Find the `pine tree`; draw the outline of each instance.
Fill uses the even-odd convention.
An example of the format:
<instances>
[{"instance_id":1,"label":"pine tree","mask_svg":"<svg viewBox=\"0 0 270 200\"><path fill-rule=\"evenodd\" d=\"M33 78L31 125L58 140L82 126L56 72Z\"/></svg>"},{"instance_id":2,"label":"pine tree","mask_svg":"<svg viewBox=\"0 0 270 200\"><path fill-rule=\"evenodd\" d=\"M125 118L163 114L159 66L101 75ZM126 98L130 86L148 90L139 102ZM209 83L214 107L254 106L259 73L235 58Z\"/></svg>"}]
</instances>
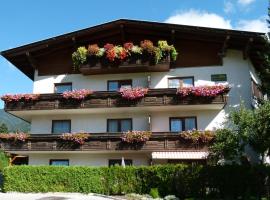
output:
<instances>
[{"instance_id":1,"label":"pine tree","mask_svg":"<svg viewBox=\"0 0 270 200\"><path fill-rule=\"evenodd\" d=\"M8 133L8 128L6 124L4 123L3 122L0 126L0 133Z\"/></svg>"}]
</instances>

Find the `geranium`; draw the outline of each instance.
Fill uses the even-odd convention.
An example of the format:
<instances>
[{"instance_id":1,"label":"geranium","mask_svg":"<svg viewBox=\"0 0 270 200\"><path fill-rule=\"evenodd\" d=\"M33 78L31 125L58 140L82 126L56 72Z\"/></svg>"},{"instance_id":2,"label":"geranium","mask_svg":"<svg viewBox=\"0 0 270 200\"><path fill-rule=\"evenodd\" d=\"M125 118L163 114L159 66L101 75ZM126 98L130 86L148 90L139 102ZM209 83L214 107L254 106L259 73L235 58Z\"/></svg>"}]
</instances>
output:
<instances>
[{"instance_id":1,"label":"geranium","mask_svg":"<svg viewBox=\"0 0 270 200\"><path fill-rule=\"evenodd\" d=\"M195 144L201 143L204 144L210 143L214 139L215 135L213 131L205 130L197 130L193 129L195 130L191 130L180 132L179 134L181 139L183 139L187 141L189 141Z\"/></svg>"},{"instance_id":2,"label":"geranium","mask_svg":"<svg viewBox=\"0 0 270 200\"><path fill-rule=\"evenodd\" d=\"M62 94L63 98L68 99L72 99L81 100L85 99L85 98L93 93L93 91L85 89L83 89L79 90L67 91Z\"/></svg>"},{"instance_id":3,"label":"geranium","mask_svg":"<svg viewBox=\"0 0 270 200\"><path fill-rule=\"evenodd\" d=\"M152 132L148 131L127 131L129 132L125 132L122 136L122 138L121 136L122 141L129 143L140 143L148 141L152 134Z\"/></svg>"},{"instance_id":4,"label":"geranium","mask_svg":"<svg viewBox=\"0 0 270 200\"><path fill-rule=\"evenodd\" d=\"M1 133L0 135L0 139L12 140L16 141L25 142L27 138L28 139L29 138L29 134L21 132L17 132L19 133Z\"/></svg>"},{"instance_id":5,"label":"geranium","mask_svg":"<svg viewBox=\"0 0 270 200\"><path fill-rule=\"evenodd\" d=\"M34 101L39 99L40 95L41 94L16 94L14 95L8 94L4 95L1 98L2 100L6 102L27 101Z\"/></svg>"},{"instance_id":6,"label":"geranium","mask_svg":"<svg viewBox=\"0 0 270 200\"><path fill-rule=\"evenodd\" d=\"M124 44L124 48L129 51L131 51L134 45L132 42L128 42Z\"/></svg>"},{"instance_id":7,"label":"geranium","mask_svg":"<svg viewBox=\"0 0 270 200\"><path fill-rule=\"evenodd\" d=\"M146 93L147 95L148 89L149 88L145 88L137 87L135 88L122 88L121 87L120 92L122 96L122 98L130 100L134 100L139 99L145 96Z\"/></svg>"},{"instance_id":8,"label":"geranium","mask_svg":"<svg viewBox=\"0 0 270 200\"><path fill-rule=\"evenodd\" d=\"M182 87L178 88L177 93L179 95L183 97L189 96L206 97L215 97L218 95L223 94L229 91L230 87L227 85L216 85L212 86L205 86L187 87Z\"/></svg>"},{"instance_id":9,"label":"geranium","mask_svg":"<svg viewBox=\"0 0 270 200\"><path fill-rule=\"evenodd\" d=\"M106 50L106 59L107 57L109 61L114 61L116 57L116 53L114 48Z\"/></svg>"},{"instance_id":10,"label":"geranium","mask_svg":"<svg viewBox=\"0 0 270 200\"><path fill-rule=\"evenodd\" d=\"M104 49L107 50L113 49L115 47L113 46L115 45L108 43L104 45Z\"/></svg>"},{"instance_id":11,"label":"geranium","mask_svg":"<svg viewBox=\"0 0 270 200\"><path fill-rule=\"evenodd\" d=\"M65 141L73 142L77 144L80 144L81 145L85 143L85 141L91 136L87 133L82 132L80 133L65 133L60 136L61 139Z\"/></svg>"},{"instance_id":12,"label":"geranium","mask_svg":"<svg viewBox=\"0 0 270 200\"><path fill-rule=\"evenodd\" d=\"M100 49L98 45L96 44L91 44L93 45L89 45L88 48L88 55L92 56L96 56L99 52L99 48Z\"/></svg>"}]
</instances>

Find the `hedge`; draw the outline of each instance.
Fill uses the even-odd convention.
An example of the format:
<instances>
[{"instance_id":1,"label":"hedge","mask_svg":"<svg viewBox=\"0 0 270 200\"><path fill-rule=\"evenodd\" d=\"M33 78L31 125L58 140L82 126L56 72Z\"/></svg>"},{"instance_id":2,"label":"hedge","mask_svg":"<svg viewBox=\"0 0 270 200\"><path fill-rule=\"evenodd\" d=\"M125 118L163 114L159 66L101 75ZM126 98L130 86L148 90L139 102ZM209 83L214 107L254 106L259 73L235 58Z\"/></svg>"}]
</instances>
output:
<instances>
[{"instance_id":1,"label":"hedge","mask_svg":"<svg viewBox=\"0 0 270 200\"><path fill-rule=\"evenodd\" d=\"M161 196L170 195L175 195L181 198L195 197L201 199L211 198L216 199L221 199L225 198L232 199L247 199L251 196L258 198L269 195L269 188L270 166L213 166L204 166L170 165L162 166L136 167L132 166L123 168L118 166L112 167L88 167L40 166L18 166L8 167L4 169L4 191L31 192L70 192L93 193L108 194L113 195L118 194L135 193L144 194L149 193L152 188L157 188Z\"/></svg>"}]
</instances>

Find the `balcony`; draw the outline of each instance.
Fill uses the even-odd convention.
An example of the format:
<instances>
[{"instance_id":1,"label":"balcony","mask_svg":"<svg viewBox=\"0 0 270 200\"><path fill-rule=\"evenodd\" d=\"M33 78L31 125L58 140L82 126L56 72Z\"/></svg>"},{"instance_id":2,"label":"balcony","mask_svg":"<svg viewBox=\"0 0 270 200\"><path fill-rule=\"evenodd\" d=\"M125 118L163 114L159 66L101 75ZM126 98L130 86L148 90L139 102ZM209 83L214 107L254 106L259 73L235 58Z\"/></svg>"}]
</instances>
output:
<instances>
[{"instance_id":1,"label":"balcony","mask_svg":"<svg viewBox=\"0 0 270 200\"><path fill-rule=\"evenodd\" d=\"M104 152L109 151L140 151L146 152L157 151L198 150L207 149L207 144L193 144L193 143L181 140L180 136L176 133L168 132L156 132L152 134L149 140L144 143L135 144L131 144L123 142L121 138L122 133L96 133L91 134L89 139L83 144L79 145L68 143L60 139L59 135L45 134L32 135L24 142L17 142L15 143L11 141L5 140L0 140L1 147L4 151L12 153L29 152L37 151L41 152L50 151L89 151L100 151Z\"/></svg>"},{"instance_id":2,"label":"balcony","mask_svg":"<svg viewBox=\"0 0 270 200\"><path fill-rule=\"evenodd\" d=\"M109 111L116 112L128 111L130 109L135 113L137 108L141 111L154 111L158 105L160 110L173 110L177 109L186 110L218 110L223 108L227 101L227 97L226 93L212 98L206 97L186 97L182 98L176 95L176 89L167 89L149 89L148 93L144 97L139 100L127 100L122 98L119 92L102 92L104 91L95 92L85 99L80 101L64 99L61 94L41 94L38 100L32 101L14 101L5 103L5 110L20 117L25 118L25 115L38 113L42 111L42 114L53 114L53 111L58 111L59 114L61 109L64 113L75 113L84 111L91 113L104 113Z\"/></svg>"}]
</instances>

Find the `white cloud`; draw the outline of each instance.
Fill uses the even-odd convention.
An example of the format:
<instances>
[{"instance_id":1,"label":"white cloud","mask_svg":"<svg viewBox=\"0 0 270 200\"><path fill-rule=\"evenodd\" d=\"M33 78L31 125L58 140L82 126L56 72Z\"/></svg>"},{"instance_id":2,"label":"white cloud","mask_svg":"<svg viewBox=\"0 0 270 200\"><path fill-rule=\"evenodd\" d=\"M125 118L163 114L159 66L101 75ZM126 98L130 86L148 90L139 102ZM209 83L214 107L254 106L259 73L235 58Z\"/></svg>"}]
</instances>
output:
<instances>
[{"instance_id":1,"label":"white cloud","mask_svg":"<svg viewBox=\"0 0 270 200\"><path fill-rule=\"evenodd\" d=\"M262 17L257 19L247 20L241 20L237 21L235 26L232 26L231 22L229 19L225 19L224 17L214 13L210 13L205 11L200 11L192 9L191 10L179 12L174 15L170 16L165 22L167 23L180 24L196 26L208 27L217 28L230 29L234 29L246 31L261 32L268 32L268 29L266 21L266 17Z\"/></svg>"},{"instance_id":2,"label":"white cloud","mask_svg":"<svg viewBox=\"0 0 270 200\"><path fill-rule=\"evenodd\" d=\"M238 0L238 3L244 6L248 5L254 2L256 0Z\"/></svg>"},{"instance_id":3,"label":"white cloud","mask_svg":"<svg viewBox=\"0 0 270 200\"><path fill-rule=\"evenodd\" d=\"M259 32L264 32L264 33L268 32L268 27L266 22L266 18L259 18L261 19L247 20L240 20L237 24L236 29L248 31Z\"/></svg>"},{"instance_id":4,"label":"white cloud","mask_svg":"<svg viewBox=\"0 0 270 200\"><path fill-rule=\"evenodd\" d=\"M209 27L220 28L231 29L232 27L230 21L225 19L221 16L214 13L210 13L205 11L200 11L192 9L184 12L179 12L165 20L166 23L181 24L198 26Z\"/></svg>"},{"instance_id":5,"label":"white cloud","mask_svg":"<svg viewBox=\"0 0 270 200\"><path fill-rule=\"evenodd\" d=\"M224 4L224 12L226 13L230 13L234 11L234 4L229 1L225 1Z\"/></svg>"}]
</instances>

